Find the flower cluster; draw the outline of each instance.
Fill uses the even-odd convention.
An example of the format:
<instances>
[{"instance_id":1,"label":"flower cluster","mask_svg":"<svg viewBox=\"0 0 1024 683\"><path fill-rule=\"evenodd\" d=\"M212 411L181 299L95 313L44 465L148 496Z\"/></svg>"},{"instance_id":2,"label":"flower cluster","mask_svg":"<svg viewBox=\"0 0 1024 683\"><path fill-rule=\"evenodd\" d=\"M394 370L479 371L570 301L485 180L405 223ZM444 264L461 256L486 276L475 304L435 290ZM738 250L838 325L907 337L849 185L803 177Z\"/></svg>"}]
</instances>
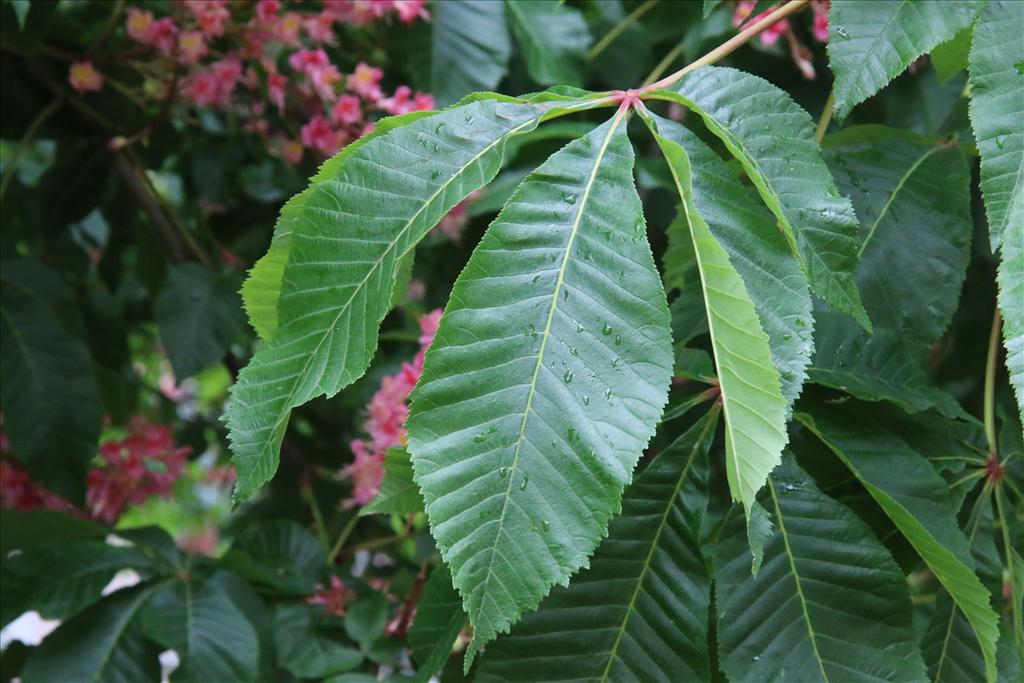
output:
<instances>
[{"instance_id":1,"label":"flower cluster","mask_svg":"<svg viewBox=\"0 0 1024 683\"><path fill-rule=\"evenodd\" d=\"M406 432L404 424L408 416L407 398L421 376L425 353L436 333L441 315L440 309L421 317L419 322L421 333L419 340L421 348L411 363L405 362L397 373L385 377L369 404L369 417L363 426L370 438L366 440L358 439L351 442L350 446L355 458L353 463L345 468L344 473L353 481L353 494L346 502L347 506L364 505L376 496L384 476L383 463L387 450L406 444Z\"/></svg>"},{"instance_id":2,"label":"flower cluster","mask_svg":"<svg viewBox=\"0 0 1024 683\"><path fill-rule=\"evenodd\" d=\"M288 11L280 0L263 0L238 7L223 0L179 0L171 5L171 16L157 17L150 10L129 7L124 30L131 40L151 49L158 62L146 71L172 74L144 89L148 93L175 99L193 107L228 109L245 121L245 129L263 137L277 156L295 165L307 149L320 158L332 155L346 144L371 130L376 117L434 108L434 98L402 84L389 94L382 87L383 70L361 61L348 73L332 60L325 48L337 45L336 26L343 24L358 26L395 17L404 24L428 18L424 0L323 0L320 11ZM68 80L80 94L101 89L104 78L89 61L80 60L72 65Z\"/></svg>"},{"instance_id":3,"label":"flower cluster","mask_svg":"<svg viewBox=\"0 0 1024 683\"><path fill-rule=\"evenodd\" d=\"M31 480L27 472L8 458L0 459L0 507L17 510L50 509L74 513L107 523L114 523L129 505L140 505L153 496L166 496L182 473L190 448L175 446L169 426L153 424L142 418L134 418L130 424L126 438L106 442L100 446L100 462L90 470L86 495L86 510L78 510L70 503ZM9 455L6 437L0 440L0 455Z\"/></svg>"},{"instance_id":4,"label":"flower cluster","mask_svg":"<svg viewBox=\"0 0 1024 683\"><path fill-rule=\"evenodd\" d=\"M812 80L816 77L811 50L801 43L792 29L789 19L783 19L762 30L758 36L762 46L774 46L784 35L789 43L791 55L795 63L806 79ZM829 28L828 14L831 0L812 0L813 16L811 30L814 39L825 44L829 39ZM756 0L740 0L737 4L732 19L732 24L738 28L761 20L777 8L772 7L752 18L750 16L757 4Z\"/></svg>"},{"instance_id":5,"label":"flower cluster","mask_svg":"<svg viewBox=\"0 0 1024 683\"><path fill-rule=\"evenodd\" d=\"M136 418L129 424L129 433L124 439L105 442L100 448L101 465L90 470L86 501L92 517L108 523L116 521L129 504L136 505L143 503L152 496L167 496L176 480L181 476L190 448L176 446L173 440L170 426L153 424L141 418Z\"/></svg>"}]
</instances>

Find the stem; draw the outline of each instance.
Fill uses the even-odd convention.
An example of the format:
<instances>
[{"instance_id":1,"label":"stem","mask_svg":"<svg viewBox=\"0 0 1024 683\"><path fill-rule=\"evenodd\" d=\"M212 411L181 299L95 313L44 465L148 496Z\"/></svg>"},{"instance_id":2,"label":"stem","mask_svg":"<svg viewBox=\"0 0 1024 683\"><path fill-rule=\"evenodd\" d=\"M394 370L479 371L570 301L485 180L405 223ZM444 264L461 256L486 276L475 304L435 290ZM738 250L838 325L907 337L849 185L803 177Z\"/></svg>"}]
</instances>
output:
<instances>
[{"instance_id":1,"label":"stem","mask_svg":"<svg viewBox=\"0 0 1024 683\"><path fill-rule=\"evenodd\" d=\"M823 139L833 116L835 99L835 89L833 88L829 94L825 104L814 135L814 139L819 145Z\"/></svg>"},{"instance_id":2,"label":"stem","mask_svg":"<svg viewBox=\"0 0 1024 683\"><path fill-rule=\"evenodd\" d=\"M327 549L329 545L329 541L323 516L317 503L315 497L311 484L308 480L304 480L300 488L302 497L307 503L310 506L317 535L322 545Z\"/></svg>"},{"instance_id":3,"label":"stem","mask_svg":"<svg viewBox=\"0 0 1024 683\"><path fill-rule=\"evenodd\" d=\"M1014 638L1019 649L1024 649L1024 616L1022 616L1020 594L1022 587L1018 582L1016 573L1014 568L1013 549L1011 545L1006 515L1004 509L1003 495L1002 488L997 484L994 497L1001 529L1011 590L1010 600L1011 612L1014 629Z\"/></svg>"},{"instance_id":4,"label":"stem","mask_svg":"<svg viewBox=\"0 0 1024 683\"><path fill-rule=\"evenodd\" d=\"M685 42L680 42L659 62L644 80L643 85L646 86L654 82L664 73L674 60L681 55L685 48Z\"/></svg>"},{"instance_id":5,"label":"stem","mask_svg":"<svg viewBox=\"0 0 1024 683\"><path fill-rule=\"evenodd\" d=\"M712 64L722 59L774 24L808 5L811 0L791 0L716 48L702 57L676 72L661 80L642 88L642 92L664 88L669 86L687 73L703 66Z\"/></svg>"},{"instance_id":6,"label":"stem","mask_svg":"<svg viewBox=\"0 0 1024 683\"><path fill-rule=\"evenodd\" d=\"M628 28L657 4L659 0L647 0L619 22L588 51L587 56L588 61L592 60L598 56Z\"/></svg>"},{"instance_id":7,"label":"stem","mask_svg":"<svg viewBox=\"0 0 1024 683\"><path fill-rule=\"evenodd\" d=\"M333 565L334 561L353 531L360 518L358 512L354 512L352 516L342 530L334 545L330 550L327 555L326 561L328 565Z\"/></svg>"},{"instance_id":8,"label":"stem","mask_svg":"<svg viewBox=\"0 0 1024 683\"><path fill-rule=\"evenodd\" d=\"M36 116L13 152L0 180L0 201L3 198L13 177L20 158L27 149L46 120L64 104L64 98L59 96Z\"/></svg>"},{"instance_id":9,"label":"stem","mask_svg":"<svg viewBox=\"0 0 1024 683\"><path fill-rule=\"evenodd\" d=\"M997 306L993 319L989 343L985 373L983 418L985 432L990 454L996 453L997 447L995 428L994 406L995 402L995 381L1001 322L1000 312Z\"/></svg>"}]
</instances>

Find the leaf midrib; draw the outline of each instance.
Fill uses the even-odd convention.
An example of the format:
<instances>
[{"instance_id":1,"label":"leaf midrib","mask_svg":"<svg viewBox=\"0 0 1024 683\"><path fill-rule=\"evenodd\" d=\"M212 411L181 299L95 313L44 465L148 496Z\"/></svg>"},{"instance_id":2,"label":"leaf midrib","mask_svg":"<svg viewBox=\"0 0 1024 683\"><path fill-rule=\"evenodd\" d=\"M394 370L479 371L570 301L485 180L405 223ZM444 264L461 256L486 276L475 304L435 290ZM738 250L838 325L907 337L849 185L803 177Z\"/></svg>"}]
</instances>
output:
<instances>
[{"instance_id":1,"label":"leaf midrib","mask_svg":"<svg viewBox=\"0 0 1024 683\"><path fill-rule=\"evenodd\" d=\"M772 479L768 477L767 482L778 522L791 572L793 576L801 608L807 628L812 649L825 683L829 683L829 679L824 666L823 660L817 646L815 633L810 615L807 608L807 601L802 589L802 585L788 537L782 512L779 505L778 498Z\"/></svg>"},{"instance_id":2,"label":"leaf midrib","mask_svg":"<svg viewBox=\"0 0 1024 683\"><path fill-rule=\"evenodd\" d=\"M698 435L685 464L678 475L672 494L668 498L666 506L651 542L635 587L618 630L615 642L609 653L607 663L600 679L601 683L606 683L613 663L630 618L635 610L635 606L647 573L650 568L655 549L666 526L669 515L675 506L677 498L684 482L687 478L697 452L702 448L709 429L718 422L709 415L704 418L707 422Z\"/></svg>"},{"instance_id":3,"label":"leaf midrib","mask_svg":"<svg viewBox=\"0 0 1024 683\"><path fill-rule=\"evenodd\" d=\"M508 471L508 478L495 538L495 546L502 534L511 493L511 489L516 473L534 396L536 392L538 378L543 362L547 341L551 334L551 329L572 248L588 202L590 194L608 147L627 111L620 108L612 120L608 133L602 143L594 162L594 166L586 182L558 272L535 366L530 383L520 429L515 445L513 459ZM486 597L491 577L494 575L494 562L496 553L492 547L481 595Z\"/></svg>"}]
</instances>

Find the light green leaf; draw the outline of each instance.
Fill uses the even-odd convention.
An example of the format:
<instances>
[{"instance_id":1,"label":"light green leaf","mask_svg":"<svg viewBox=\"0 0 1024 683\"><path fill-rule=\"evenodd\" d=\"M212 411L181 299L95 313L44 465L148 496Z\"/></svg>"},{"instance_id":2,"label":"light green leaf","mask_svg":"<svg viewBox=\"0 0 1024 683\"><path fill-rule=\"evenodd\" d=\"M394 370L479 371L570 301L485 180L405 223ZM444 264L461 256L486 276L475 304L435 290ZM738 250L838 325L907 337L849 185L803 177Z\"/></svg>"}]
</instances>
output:
<instances>
[{"instance_id":1,"label":"light green leaf","mask_svg":"<svg viewBox=\"0 0 1024 683\"><path fill-rule=\"evenodd\" d=\"M281 220L284 232L291 230L289 253L277 308L280 325L270 341L259 350L234 384L226 416L238 478L234 500L243 501L274 475L290 410L321 394L331 396L363 374L376 348L378 326L388 310L398 268L403 258L453 206L490 179L500 167L503 141L510 135L534 128L545 114L557 110L568 101L542 94L536 103L485 95L444 112L412 119L328 161L309 189L288 204Z\"/></svg>"},{"instance_id":2,"label":"light green leaf","mask_svg":"<svg viewBox=\"0 0 1024 683\"><path fill-rule=\"evenodd\" d=\"M835 75L835 111L838 118L845 118L854 107L879 91L917 59L970 25L987 0L963 0L956 2L941 0L833 0L830 11L828 54L831 67Z\"/></svg>"},{"instance_id":3,"label":"light green leaf","mask_svg":"<svg viewBox=\"0 0 1024 683\"><path fill-rule=\"evenodd\" d=\"M260 644L255 628L216 581L198 580L192 577L185 580L173 580L155 589L152 597L141 614L143 629L148 636L164 647L175 651L180 659L180 665L170 676L172 682L237 681L250 681L256 678L259 664Z\"/></svg>"},{"instance_id":4,"label":"light green leaf","mask_svg":"<svg viewBox=\"0 0 1024 683\"><path fill-rule=\"evenodd\" d=\"M1010 0L994 0L982 14L974 29L974 36L970 56L970 116L981 159L981 183L989 226L990 242L994 252L1010 231L1024 232L1024 129L1020 124L1024 110L1024 33L1020 29L1024 16L1024 4Z\"/></svg>"},{"instance_id":5,"label":"light green leaf","mask_svg":"<svg viewBox=\"0 0 1024 683\"><path fill-rule=\"evenodd\" d=\"M481 646L538 604L555 582L563 584L582 566L601 538L665 405L672 367L669 316L660 280L646 240L640 201L632 181L633 153L625 132L623 109L612 120L557 152L523 182L485 236L456 283L436 337L427 354L423 375L410 400L409 448L435 540L451 570L474 630L467 663Z\"/></svg>"},{"instance_id":6,"label":"light green leaf","mask_svg":"<svg viewBox=\"0 0 1024 683\"><path fill-rule=\"evenodd\" d=\"M528 72L535 82L545 85L566 84L576 86L582 86L582 75L586 60L585 56L592 40L581 12L556 0L505 0L508 18L525 58Z\"/></svg>"},{"instance_id":7,"label":"light green leaf","mask_svg":"<svg viewBox=\"0 0 1024 683\"><path fill-rule=\"evenodd\" d=\"M707 633L710 578L699 538L707 501L707 453L713 439L719 410L715 407L668 447L637 478L623 495L622 514L611 521L608 537L602 542L586 570L573 578L568 588L555 588L536 612L528 615L506 635L489 645L476 679L481 682L577 680L596 681L691 681L710 679Z\"/></svg>"},{"instance_id":8,"label":"light green leaf","mask_svg":"<svg viewBox=\"0 0 1024 683\"><path fill-rule=\"evenodd\" d=\"M762 207L715 153L686 128L664 118L651 116L660 135L683 148L695 173L691 176L694 205L714 237L727 253L730 263L739 275L757 312L759 321L768 338L775 367L779 371L782 390L788 407L800 393L813 350L812 331L812 305L807 281L789 250L770 213ZM676 221L669 226L670 240L681 242L680 236L671 233L685 230L685 225Z\"/></svg>"},{"instance_id":9,"label":"light green leaf","mask_svg":"<svg viewBox=\"0 0 1024 683\"><path fill-rule=\"evenodd\" d=\"M450 572L446 565L442 564L434 569L423 590L408 637L415 661L419 664L420 680L426 680L440 672L451 653L455 642L467 619L459 595L453 586Z\"/></svg>"},{"instance_id":10,"label":"light green leaf","mask_svg":"<svg viewBox=\"0 0 1024 683\"><path fill-rule=\"evenodd\" d=\"M839 194L814 139L814 123L808 114L791 100L789 95L761 78L729 68L703 67L684 76L672 89L652 92L651 97L677 102L697 113L711 132L723 141L731 154L737 158L770 210L775 214L793 252L800 262L814 291L833 307L852 316L870 330L870 322L861 302L854 278L858 245L858 223L850 201Z\"/></svg>"},{"instance_id":11,"label":"light green leaf","mask_svg":"<svg viewBox=\"0 0 1024 683\"><path fill-rule=\"evenodd\" d=\"M972 40L972 29L969 27L962 30L951 39L935 47L930 53L930 60L939 78L940 83L944 85L957 74L964 71L968 68L969 53Z\"/></svg>"},{"instance_id":12,"label":"light green leaf","mask_svg":"<svg viewBox=\"0 0 1024 683\"><path fill-rule=\"evenodd\" d=\"M759 498L775 519L776 532L765 546L764 563L756 578L751 580L743 517L738 507L734 507L720 533L716 551L716 598L720 663L729 680L735 683L769 681L875 681L925 681L925 671L914 632L909 592L902 572L868 526L847 508L820 492L810 477L787 454Z\"/></svg>"},{"instance_id":13,"label":"light green leaf","mask_svg":"<svg viewBox=\"0 0 1024 683\"><path fill-rule=\"evenodd\" d=\"M502 3L489 0L462 0L458 2L433 2L430 7L432 34L429 56L431 91L439 106L448 106L473 92L495 89L505 74L512 49Z\"/></svg>"},{"instance_id":14,"label":"light green leaf","mask_svg":"<svg viewBox=\"0 0 1024 683\"><path fill-rule=\"evenodd\" d=\"M970 255L973 226L970 203L971 172L962 152L945 141L875 125L853 127L829 137L824 154L841 190L853 198L854 208L863 221L857 279L867 312L876 328L884 328L896 334L912 358L921 359L929 346L942 336L956 310Z\"/></svg>"},{"instance_id":15,"label":"light green leaf","mask_svg":"<svg viewBox=\"0 0 1024 683\"><path fill-rule=\"evenodd\" d=\"M10 0L18 25L19 29L24 29L30 7L30 0Z\"/></svg>"},{"instance_id":16,"label":"light green leaf","mask_svg":"<svg viewBox=\"0 0 1024 683\"><path fill-rule=\"evenodd\" d=\"M384 466L385 474L378 493L371 501L360 510L359 515L380 514L409 514L423 511L423 501L418 488L413 479L413 470L409 454L404 448L394 448L385 453Z\"/></svg>"},{"instance_id":17,"label":"light green leaf","mask_svg":"<svg viewBox=\"0 0 1024 683\"><path fill-rule=\"evenodd\" d=\"M956 522L955 510L949 502L945 484L927 461L881 425L860 412L845 415L839 406L816 405L807 412L797 412L796 417L816 434L850 470L921 557L966 616L980 643L985 661L986 678L991 683L996 677L996 644L999 635L996 615L989 605L989 593L970 568L971 560L967 542Z\"/></svg>"},{"instance_id":18,"label":"light green leaf","mask_svg":"<svg viewBox=\"0 0 1024 683\"><path fill-rule=\"evenodd\" d=\"M3 599L0 603L0 628L27 611L34 610L47 619L67 619L100 599L102 590L119 570L148 564L145 557L131 548L116 547L100 541L66 541L57 543L46 543L28 548L5 559L0 570L0 583Z\"/></svg>"},{"instance_id":19,"label":"light green leaf","mask_svg":"<svg viewBox=\"0 0 1024 683\"><path fill-rule=\"evenodd\" d=\"M229 345L237 338L244 327L244 319L235 282L199 264L187 263L171 267L154 303L154 312L161 338L177 381L190 377L222 359Z\"/></svg>"},{"instance_id":20,"label":"light green leaf","mask_svg":"<svg viewBox=\"0 0 1024 683\"><path fill-rule=\"evenodd\" d=\"M817 350L809 368L810 382L844 391L862 400L873 401L888 400L911 414L933 408L947 417L963 417L967 415L953 397L930 384L919 360L909 357L900 338L887 330L876 329L873 335L867 333L846 316L829 311L820 310L815 313Z\"/></svg>"},{"instance_id":21,"label":"light green leaf","mask_svg":"<svg viewBox=\"0 0 1024 683\"><path fill-rule=\"evenodd\" d=\"M145 639L137 615L151 595L152 588L139 586L118 591L63 624L32 651L21 673L23 683L95 683L134 683L160 680L159 646Z\"/></svg>"},{"instance_id":22,"label":"light green leaf","mask_svg":"<svg viewBox=\"0 0 1024 683\"><path fill-rule=\"evenodd\" d=\"M786 402L781 392L780 375L774 365L770 346L749 293L726 251L712 233L703 212L715 209L705 203L699 205L695 177L701 170L694 168L686 150L677 142L656 132L665 124L651 122L652 130L673 174L688 222L700 271L711 338L719 379L725 418L727 479L733 500L742 501L748 514L770 471L777 465L786 442Z\"/></svg>"},{"instance_id":23,"label":"light green leaf","mask_svg":"<svg viewBox=\"0 0 1024 683\"><path fill-rule=\"evenodd\" d=\"M12 454L25 465L35 480L75 503L83 500L89 462L97 453L103 410L88 348L79 334L73 317L74 297L60 277L37 263L20 260L3 261L0 273L0 407L4 417L3 429L9 439Z\"/></svg>"},{"instance_id":24,"label":"light green leaf","mask_svg":"<svg viewBox=\"0 0 1024 683\"><path fill-rule=\"evenodd\" d=\"M1009 371L1010 381L1016 394L1021 417L1024 421L1024 223L1020 223L1006 232L1001 248L1001 256L997 276L999 291L998 299L1003 318L1003 333L1004 345L1007 351L1006 364Z\"/></svg>"}]
</instances>

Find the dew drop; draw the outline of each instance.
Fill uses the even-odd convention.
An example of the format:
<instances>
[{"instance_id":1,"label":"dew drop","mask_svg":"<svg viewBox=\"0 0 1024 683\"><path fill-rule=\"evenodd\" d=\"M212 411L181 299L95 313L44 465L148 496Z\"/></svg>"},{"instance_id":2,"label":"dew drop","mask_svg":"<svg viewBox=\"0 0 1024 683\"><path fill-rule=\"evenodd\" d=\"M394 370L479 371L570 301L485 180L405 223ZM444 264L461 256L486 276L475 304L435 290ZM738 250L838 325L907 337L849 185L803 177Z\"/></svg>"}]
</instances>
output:
<instances>
[{"instance_id":1,"label":"dew drop","mask_svg":"<svg viewBox=\"0 0 1024 683\"><path fill-rule=\"evenodd\" d=\"M522 491L526 489L529 480L529 476L528 475L524 473L522 481L520 483L518 488Z\"/></svg>"},{"instance_id":2,"label":"dew drop","mask_svg":"<svg viewBox=\"0 0 1024 683\"><path fill-rule=\"evenodd\" d=\"M583 403L585 406L589 406L590 402L590 397L585 395L582 398Z\"/></svg>"},{"instance_id":3,"label":"dew drop","mask_svg":"<svg viewBox=\"0 0 1024 683\"><path fill-rule=\"evenodd\" d=\"M440 135L443 130L446 126L447 124L443 122L441 122L436 126L435 130L435 134Z\"/></svg>"},{"instance_id":4,"label":"dew drop","mask_svg":"<svg viewBox=\"0 0 1024 683\"><path fill-rule=\"evenodd\" d=\"M567 432L567 440L571 443L575 442L579 437L579 432L574 428L570 427Z\"/></svg>"},{"instance_id":5,"label":"dew drop","mask_svg":"<svg viewBox=\"0 0 1024 683\"><path fill-rule=\"evenodd\" d=\"M793 336L789 333L785 333L782 337L782 339L787 341L791 339L792 337Z\"/></svg>"},{"instance_id":6,"label":"dew drop","mask_svg":"<svg viewBox=\"0 0 1024 683\"><path fill-rule=\"evenodd\" d=\"M621 345L621 336L616 334L614 342L616 346Z\"/></svg>"},{"instance_id":7,"label":"dew drop","mask_svg":"<svg viewBox=\"0 0 1024 683\"><path fill-rule=\"evenodd\" d=\"M1018 62L1014 65L1016 70L1019 75L1024 75L1024 61L1020 62Z\"/></svg>"},{"instance_id":8,"label":"dew drop","mask_svg":"<svg viewBox=\"0 0 1024 683\"><path fill-rule=\"evenodd\" d=\"M508 474L508 467L499 467L498 473L500 478L505 478Z\"/></svg>"},{"instance_id":9,"label":"dew drop","mask_svg":"<svg viewBox=\"0 0 1024 683\"><path fill-rule=\"evenodd\" d=\"M431 173L431 178L432 180L436 180L440 175L440 171L438 170L433 170Z\"/></svg>"},{"instance_id":10,"label":"dew drop","mask_svg":"<svg viewBox=\"0 0 1024 683\"><path fill-rule=\"evenodd\" d=\"M472 115L466 115L464 119L465 124L471 126L472 126L476 118Z\"/></svg>"},{"instance_id":11,"label":"dew drop","mask_svg":"<svg viewBox=\"0 0 1024 683\"><path fill-rule=\"evenodd\" d=\"M617 367L621 359L617 357L618 358L613 359L610 366L614 368Z\"/></svg>"},{"instance_id":12,"label":"dew drop","mask_svg":"<svg viewBox=\"0 0 1024 683\"><path fill-rule=\"evenodd\" d=\"M613 329L609 324L605 323L603 327L602 332L604 336L610 335L613 331Z\"/></svg>"},{"instance_id":13,"label":"dew drop","mask_svg":"<svg viewBox=\"0 0 1024 683\"><path fill-rule=\"evenodd\" d=\"M544 532L548 532L550 529L550 523L546 520L542 520L541 527Z\"/></svg>"},{"instance_id":14,"label":"dew drop","mask_svg":"<svg viewBox=\"0 0 1024 683\"><path fill-rule=\"evenodd\" d=\"M426 134L421 131L417 136L417 141L421 146L426 147L428 144L428 138Z\"/></svg>"},{"instance_id":15,"label":"dew drop","mask_svg":"<svg viewBox=\"0 0 1024 683\"><path fill-rule=\"evenodd\" d=\"M604 394L606 398L610 400L612 396L612 392L610 388L606 388Z\"/></svg>"},{"instance_id":16,"label":"dew drop","mask_svg":"<svg viewBox=\"0 0 1024 683\"><path fill-rule=\"evenodd\" d=\"M575 204L577 198L572 194L567 192L562 194L562 198L565 203L571 205Z\"/></svg>"},{"instance_id":17,"label":"dew drop","mask_svg":"<svg viewBox=\"0 0 1024 683\"><path fill-rule=\"evenodd\" d=\"M995 143L998 149L1002 149L1005 147L1006 137L1005 135L995 137Z\"/></svg>"},{"instance_id":18,"label":"dew drop","mask_svg":"<svg viewBox=\"0 0 1024 683\"><path fill-rule=\"evenodd\" d=\"M756 655L754 657L753 655L752 661L756 662L759 661L760 657L761 656Z\"/></svg>"},{"instance_id":19,"label":"dew drop","mask_svg":"<svg viewBox=\"0 0 1024 683\"><path fill-rule=\"evenodd\" d=\"M806 323L803 319L797 318L795 322L796 327L803 327L807 324Z\"/></svg>"},{"instance_id":20,"label":"dew drop","mask_svg":"<svg viewBox=\"0 0 1024 683\"><path fill-rule=\"evenodd\" d=\"M532 282L535 283L539 281L540 277L539 273L538 275L536 275L532 278Z\"/></svg>"},{"instance_id":21,"label":"dew drop","mask_svg":"<svg viewBox=\"0 0 1024 683\"><path fill-rule=\"evenodd\" d=\"M486 439L486 435L484 434L478 434L473 437L473 441L476 443L483 443Z\"/></svg>"},{"instance_id":22,"label":"dew drop","mask_svg":"<svg viewBox=\"0 0 1024 683\"><path fill-rule=\"evenodd\" d=\"M566 384L570 384L574 377L574 373L570 370L563 374L563 379Z\"/></svg>"},{"instance_id":23,"label":"dew drop","mask_svg":"<svg viewBox=\"0 0 1024 683\"><path fill-rule=\"evenodd\" d=\"M834 28L835 32L841 39L846 40L850 38L850 35L848 31L844 26L840 25L836 25Z\"/></svg>"},{"instance_id":24,"label":"dew drop","mask_svg":"<svg viewBox=\"0 0 1024 683\"><path fill-rule=\"evenodd\" d=\"M572 356L578 356L578 351L577 347L570 347L570 352Z\"/></svg>"},{"instance_id":25,"label":"dew drop","mask_svg":"<svg viewBox=\"0 0 1024 683\"><path fill-rule=\"evenodd\" d=\"M439 152L439 145L438 143L434 143L433 147L433 151L436 153Z\"/></svg>"}]
</instances>

